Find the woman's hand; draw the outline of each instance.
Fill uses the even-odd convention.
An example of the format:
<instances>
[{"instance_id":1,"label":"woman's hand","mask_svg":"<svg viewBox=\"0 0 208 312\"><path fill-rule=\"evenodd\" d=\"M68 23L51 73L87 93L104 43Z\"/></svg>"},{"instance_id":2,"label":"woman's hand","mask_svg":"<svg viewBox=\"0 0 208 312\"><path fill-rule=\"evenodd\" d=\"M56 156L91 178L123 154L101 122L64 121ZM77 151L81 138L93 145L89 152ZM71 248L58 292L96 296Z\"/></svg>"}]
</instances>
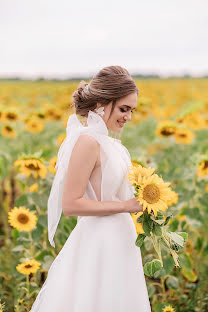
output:
<instances>
[{"instance_id":1,"label":"woman's hand","mask_svg":"<svg viewBox=\"0 0 208 312\"><path fill-rule=\"evenodd\" d=\"M132 198L132 199L124 201L125 209L125 211L130 213L141 212L143 211L143 205L140 205L138 200L136 198Z\"/></svg>"}]
</instances>

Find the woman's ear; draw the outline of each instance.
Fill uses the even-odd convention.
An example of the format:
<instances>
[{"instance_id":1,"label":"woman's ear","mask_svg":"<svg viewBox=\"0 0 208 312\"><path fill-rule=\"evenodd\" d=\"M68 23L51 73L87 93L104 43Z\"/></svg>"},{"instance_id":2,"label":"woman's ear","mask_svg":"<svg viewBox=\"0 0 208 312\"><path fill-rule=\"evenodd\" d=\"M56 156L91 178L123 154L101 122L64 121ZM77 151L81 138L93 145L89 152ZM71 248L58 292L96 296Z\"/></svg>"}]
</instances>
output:
<instances>
[{"instance_id":1,"label":"woman's ear","mask_svg":"<svg viewBox=\"0 0 208 312\"><path fill-rule=\"evenodd\" d=\"M97 102L96 110L97 109L99 108L103 105L101 103Z\"/></svg>"}]
</instances>

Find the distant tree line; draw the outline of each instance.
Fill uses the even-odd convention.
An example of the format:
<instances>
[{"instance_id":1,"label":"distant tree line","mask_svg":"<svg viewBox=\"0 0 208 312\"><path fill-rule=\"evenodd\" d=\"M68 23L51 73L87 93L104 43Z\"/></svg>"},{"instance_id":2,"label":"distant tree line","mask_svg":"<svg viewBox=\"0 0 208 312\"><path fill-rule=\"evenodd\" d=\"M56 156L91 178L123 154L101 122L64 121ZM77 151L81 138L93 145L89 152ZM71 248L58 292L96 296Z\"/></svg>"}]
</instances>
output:
<instances>
[{"instance_id":1,"label":"distant tree line","mask_svg":"<svg viewBox=\"0 0 208 312\"><path fill-rule=\"evenodd\" d=\"M32 78L12 77L0 77L0 81L54 81L58 82L67 81L76 81L92 79L92 77L86 76L79 76L81 77L77 77L59 78L46 78L42 77ZM185 79L198 78L208 78L208 74L203 75L195 77L191 76L190 74L176 75L171 75L164 78L157 74L133 74L131 75L133 78L144 79L175 79L180 78Z\"/></svg>"}]
</instances>

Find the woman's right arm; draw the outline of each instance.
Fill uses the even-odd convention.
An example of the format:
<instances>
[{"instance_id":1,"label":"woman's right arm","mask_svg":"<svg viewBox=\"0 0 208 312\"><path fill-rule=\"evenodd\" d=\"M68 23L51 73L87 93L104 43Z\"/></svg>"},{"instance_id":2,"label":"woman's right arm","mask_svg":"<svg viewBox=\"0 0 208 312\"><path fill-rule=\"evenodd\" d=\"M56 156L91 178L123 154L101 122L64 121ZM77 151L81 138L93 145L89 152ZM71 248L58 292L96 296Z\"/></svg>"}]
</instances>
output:
<instances>
[{"instance_id":1,"label":"woman's right arm","mask_svg":"<svg viewBox=\"0 0 208 312\"><path fill-rule=\"evenodd\" d=\"M68 167L65 181L63 190L62 205L62 209L65 216L98 216L107 215L125 212L131 212L142 211L142 207L135 198L125 201L98 201L89 199L83 197L92 171L95 166L99 156L100 148L99 144L92 136L86 135L81 135L78 139L72 151Z\"/></svg>"}]
</instances>

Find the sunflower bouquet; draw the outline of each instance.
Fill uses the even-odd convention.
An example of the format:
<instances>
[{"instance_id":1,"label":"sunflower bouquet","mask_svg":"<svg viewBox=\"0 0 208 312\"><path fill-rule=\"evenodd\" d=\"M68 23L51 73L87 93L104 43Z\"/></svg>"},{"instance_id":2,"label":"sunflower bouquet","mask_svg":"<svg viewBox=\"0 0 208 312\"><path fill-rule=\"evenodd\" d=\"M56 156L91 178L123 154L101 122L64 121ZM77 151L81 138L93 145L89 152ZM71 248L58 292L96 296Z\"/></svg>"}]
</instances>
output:
<instances>
[{"instance_id":1,"label":"sunflower bouquet","mask_svg":"<svg viewBox=\"0 0 208 312\"><path fill-rule=\"evenodd\" d=\"M167 208L177 202L177 193L171 190L169 181L165 183L161 177L154 173L155 169L150 167L146 168L134 162L133 165L129 169L128 179L135 189L135 195L141 206L143 206L143 211L131 214L135 223L141 226L135 244L139 247L141 247L146 237L150 237L156 252L159 258L145 264L144 268L147 274L148 275L152 275L163 267L163 262L161 252L161 245L164 245L172 256L176 267L180 267L177 251L183 248L185 242L188 238L187 232L171 232L168 228L168 222L173 214L165 215Z\"/></svg>"}]
</instances>

